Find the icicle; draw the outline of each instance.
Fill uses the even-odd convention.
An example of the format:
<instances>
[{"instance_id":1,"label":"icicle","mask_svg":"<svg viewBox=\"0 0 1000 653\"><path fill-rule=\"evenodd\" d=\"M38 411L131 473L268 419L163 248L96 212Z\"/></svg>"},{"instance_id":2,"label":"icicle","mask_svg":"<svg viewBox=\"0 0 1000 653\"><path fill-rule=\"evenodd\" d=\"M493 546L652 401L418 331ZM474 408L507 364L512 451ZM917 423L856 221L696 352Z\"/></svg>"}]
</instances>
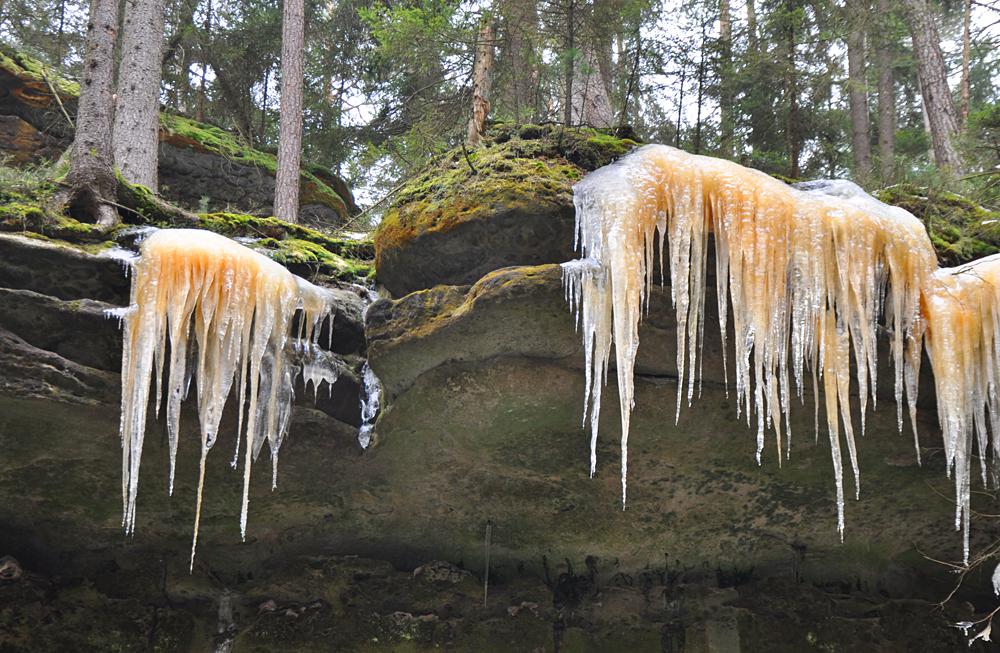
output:
<instances>
[{"instance_id":1,"label":"icicle","mask_svg":"<svg viewBox=\"0 0 1000 653\"><path fill-rule=\"evenodd\" d=\"M852 344L863 415L868 396L875 397L876 329L885 302L890 308L885 317L892 332L898 401L904 387L912 410L916 397L916 376L921 336L920 291L935 265L934 251L921 222L905 211L878 203L851 184L828 184L799 191L761 173L727 161L688 154L667 146L649 145L589 175L574 187L578 246L585 261L563 264L567 296L583 334L586 380L584 419L591 422L591 467L594 471L601 388L614 342L621 412L622 488L625 499L630 412L634 404L633 372L638 343L638 325L653 277L651 248L667 242L670 289L677 325L677 417L685 396L689 404L700 376L699 356L703 330L709 234L714 235L720 324L724 348L728 307L733 311L737 407L757 414L758 460L767 428L774 428L781 462L783 421L787 446L792 377L801 397L806 367L824 379L838 496L838 530L843 530L843 499L838 417L841 421L858 492L858 464L848 401Z\"/></svg>"},{"instance_id":2,"label":"icicle","mask_svg":"<svg viewBox=\"0 0 1000 653\"><path fill-rule=\"evenodd\" d=\"M993 434L994 468L998 460L997 448L1000 443L996 428L1000 415L1000 400L995 385L1000 358L1000 255L993 255L961 267L938 270L931 278L924 296L924 307L927 317L926 345L934 374L939 419L943 433L947 470L954 478L956 493L955 527L963 532L963 556L967 563L969 555L970 503L973 447L976 443L982 469L982 478L985 486L988 435L986 419L989 415Z\"/></svg>"},{"instance_id":3,"label":"icicle","mask_svg":"<svg viewBox=\"0 0 1000 653\"><path fill-rule=\"evenodd\" d=\"M170 458L169 489L173 489L180 412L192 375L196 382L201 438L201 451L192 555L193 563L200 518L206 458L216 439L223 409L237 376L238 430L246 429L241 535L245 535L251 465L266 439L271 450L273 482L276 478L277 454L288 427L295 375L303 364L306 381L315 387L322 381L331 382L332 375L320 369L314 360L320 325L332 309L332 294L293 275L277 263L233 241L205 230L160 230L145 238L133 275L130 308L125 312L122 375L123 525L127 534L134 534L136 498L151 379L155 372L158 385L165 370L167 395L166 415ZM300 311L300 341L289 338L295 312ZM169 345L170 361L163 361Z\"/></svg>"}]
</instances>

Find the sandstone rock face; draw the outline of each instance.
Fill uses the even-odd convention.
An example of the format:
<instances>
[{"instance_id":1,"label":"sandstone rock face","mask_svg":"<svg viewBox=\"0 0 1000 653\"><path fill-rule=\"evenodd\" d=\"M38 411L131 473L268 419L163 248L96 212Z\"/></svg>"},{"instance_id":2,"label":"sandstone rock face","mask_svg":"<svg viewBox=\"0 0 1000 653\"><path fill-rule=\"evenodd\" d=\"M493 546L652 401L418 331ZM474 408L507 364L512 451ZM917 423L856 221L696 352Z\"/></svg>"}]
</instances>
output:
<instances>
[{"instance_id":1,"label":"sandstone rock face","mask_svg":"<svg viewBox=\"0 0 1000 653\"><path fill-rule=\"evenodd\" d=\"M9 163L16 165L39 163L45 160L54 160L62 153L64 146L56 139L38 130L33 126L17 116L9 115L0 115L0 151L7 155Z\"/></svg>"},{"instance_id":2,"label":"sandstone rock face","mask_svg":"<svg viewBox=\"0 0 1000 653\"><path fill-rule=\"evenodd\" d=\"M164 140L159 146L160 176L160 193L181 206L209 211L224 211L236 208L244 212L259 215L272 215L275 178L263 168L234 164L215 153L184 147L178 147ZM307 223L333 226L342 223L344 217L333 208L319 203L311 203L300 206L300 219Z\"/></svg>"},{"instance_id":3,"label":"sandstone rock face","mask_svg":"<svg viewBox=\"0 0 1000 653\"><path fill-rule=\"evenodd\" d=\"M574 215L571 186L586 172L606 164L635 147L635 141L608 136L589 129L501 125L488 131L482 147L466 155L457 149L399 190L375 234L376 259L379 281L395 296L443 284L471 284L490 271L507 266L559 262L573 258Z\"/></svg>"},{"instance_id":4,"label":"sandstone rock face","mask_svg":"<svg viewBox=\"0 0 1000 653\"><path fill-rule=\"evenodd\" d=\"M960 557L961 537L951 531L953 512L928 379L921 407L924 467L917 467L909 433L897 434L889 369L880 369L881 397L861 444L861 500L849 500L845 543L838 541L829 445L824 431L816 439L811 388L794 408L792 457L779 467L770 440L761 467L754 462L755 438L726 386L713 296L708 296L701 393L676 421L675 323L667 289L655 288L641 330L629 464L629 502L622 511L617 396L612 368L604 395L596 475L589 477L589 434L582 428L584 379L581 341L564 298L559 260L572 256L562 233L534 266L490 267L523 259L526 250L493 205L463 226L396 241L411 254L393 259L383 232L381 261L393 293L428 284L398 299L381 299L367 308L352 288L339 288L333 350L351 371L314 401L300 389L274 492L265 455L253 476L247 542L239 541L240 474L229 468L237 416L227 413L209 462L195 573L187 569L198 465L197 416L190 400L183 408L175 496L166 496L167 438L151 411L140 482L136 537L122 541L118 415L120 333L103 309L127 303L128 283L115 259L33 238L0 235L0 556L13 556L23 572L17 581L0 581L0 650L89 650L412 651L848 651L969 650L953 623L974 617L958 600L935 612L954 579L928 560ZM365 357L385 384L374 446L362 451L357 442L359 370ZM433 264L444 249L418 249L440 237L455 252L467 243L484 263L473 272L439 274ZM959 600L990 606L988 579L969 578ZM1000 536L995 519L980 518L973 524L973 546L979 548Z\"/></svg>"}]
</instances>

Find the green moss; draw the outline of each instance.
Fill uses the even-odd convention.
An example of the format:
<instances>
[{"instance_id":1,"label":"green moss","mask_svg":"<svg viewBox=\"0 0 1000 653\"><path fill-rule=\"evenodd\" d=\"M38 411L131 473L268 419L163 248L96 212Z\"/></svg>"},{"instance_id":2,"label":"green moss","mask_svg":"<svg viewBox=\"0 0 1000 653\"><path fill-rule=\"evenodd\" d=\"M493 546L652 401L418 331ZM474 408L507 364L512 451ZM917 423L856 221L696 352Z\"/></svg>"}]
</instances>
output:
<instances>
[{"instance_id":1,"label":"green moss","mask_svg":"<svg viewBox=\"0 0 1000 653\"><path fill-rule=\"evenodd\" d=\"M261 250L273 259L292 270L305 276L324 276L346 280L372 277L374 269L372 263L355 260L350 260L330 251L320 243L294 238L283 239L265 238L251 244L252 248Z\"/></svg>"},{"instance_id":2,"label":"green moss","mask_svg":"<svg viewBox=\"0 0 1000 653\"><path fill-rule=\"evenodd\" d=\"M119 201L129 209L122 211L124 219L131 224L146 224L163 227L200 227L231 237L246 237L259 239L253 246L300 274L349 280L374 276L372 241L337 238L308 227L284 222L275 218L264 218L232 213L214 213L194 216L168 205L143 186L128 183L118 174ZM42 182L24 188L0 187L0 231L20 232L30 237L56 240L85 251L94 252L114 246L114 230L110 233L94 224L84 223L53 211L49 204L55 187L51 182Z\"/></svg>"},{"instance_id":3,"label":"green moss","mask_svg":"<svg viewBox=\"0 0 1000 653\"><path fill-rule=\"evenodd\" d=\"M422 173L410 180L399 192L383 217L375 236L377 260L381 251L392 249L422 234L447 231L462 223L491 216L504 209L515 210L531 207L541 209L572 205L572 185L587 172L607 164L638 145L634 140L620 138L589 128L568 128L552 125L519 125L503 124L491 127L487 132L482 147L468 152L456 147Z\"/></svg>"},{"instance_id":4,"label":"green moss","mask_svg":"<svg viewBox=\"0 0 1000 653\"><path fill-rule=\"evenodd\" d=\"M220 128L177 115L160 113L161 139L178 147L192 147L209 151L239 164L263 169L273 176L277 173L277 160L273 154L249 147L232 134ZM348 213L347 205L344 199L317 176L317 171L322 170L315 166L303 166L301 173L301 204L322 204L336 211L346 219Z\"/></svg>"},{"instance_id":5,"label":"green moss","mask_svg":"<svg viewBox=\"0 0 1000 653\"><path fill-rule=\"evenodd\" d=\"M40 61L0 43L0 69L22 80L30 82L39 82L47 85L51 83L63 96L77 97L80 91L79 84L73 81L58 76L48 67Z\"/></svg>"},{"instance_id":6,"label":"green moss","mask_svg":"<svg viewBox=\"0 0 1000 653\"><path fill-rule=\"evenodd\" d=\"M900 184L875 192L876 197L882 201L903 208L917 216L925 224L942 266L955 266L985 256L1000 252L1000 212L990 211L955 193L913 186L908 184Z\"/></svg>"}]
</instances>

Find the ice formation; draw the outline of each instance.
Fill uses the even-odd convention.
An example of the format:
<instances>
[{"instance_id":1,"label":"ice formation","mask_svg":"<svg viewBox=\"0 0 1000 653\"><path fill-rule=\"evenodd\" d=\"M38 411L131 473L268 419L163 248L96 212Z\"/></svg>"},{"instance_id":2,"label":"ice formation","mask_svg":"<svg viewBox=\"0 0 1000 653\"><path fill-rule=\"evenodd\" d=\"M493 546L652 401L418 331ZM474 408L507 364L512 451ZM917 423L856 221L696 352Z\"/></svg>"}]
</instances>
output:
<instances>
[{"instance_id":1,"label":"ice formation","mask_svg":"<svg viewBox=\"0 0 1000 653\"><path fill-rule=\"evenodd\" d=\"M360 403L362 422L358 436L358 443L363 449L367 449L374 437L375 422L381 407L381 399L382 385L374 371L367 362L363 365L362 376L363 382Z\"/></svg>"},{"instance_id":2,"label":"ice formation","mask_svg":"<svg viewBox=\"0 0 1000 653\"><path fill-rule=\"evenodd\" d=\"M591 429L591 470L593 474L601 397L613 345L621 411L621 475L623 508L626 496L628 435L634 399L633 371L638 345L638 325L655 278L654 261L659 256L661 281L666 268L677 322L678 417L682 402L690 403L700 382L699 354L703 342L709 235L714 238L719 324L725 352L728 309L732 309L735 356L736 401L748 420L756 414L758 463L768 428L774 428L779 462L790 446L789 413L794 393L801 396L810 373L815 394L822 383L837 491L838 532L844 536L843 441L858 493L857 453L848 397L851 380L851 348L860 400L861 430L869 397L874 405L877 358L876 329L882 316L889 330L901 424L904 389L912 418L914 413L923 324L920 307L921 292L936 266L935 252L921 223L905 210L889 207L841 185L798 190L759 172L723 160L689 154L667 146L649 145L587 176L574 187L578 246L584 259L564 265L566 290L584 341L586 378L584 417Z\"/></svg>"},{"instance_id":3,"label":"ice formation","mask_svg":"<svg viewBox=\"0 0 1000 653\"><path fill-rule=\"evenodd\" d=\"M198 536L207 454L215 443L223 409L235 383L238 419L235 468L244 432L243 495L240 522L241 533L245 539L251 467L266 439L272 463L272 487L276 481L278 452L288 428L294 380L302 372L307 386L336 379L316 345L326 320L332 333L332 294L291 274L281 265L229 239L204 230L178 229L157 231L142 242L139 259L134 264L130 306L124 316L121 413L123 525L127 534L134 533L137 486L151 385L155 377L155 408L158 416L164 389L170 465L169 490L172 494L181 406L193 378L196 387L201 439L201 453L191 559L193 563Z\"/></svg>"},{"instance_id":4,"label":"ice formation","mask_svg":"<svg viewBox=\"0 0 1000 653\"><path fill-rule=\"evenodd\" d=\"M987 456L990 445L989 431L993 432L992 449L994 464L1000 459L1000 399L997 392L1000 379L1000 255L993 255L956 268L940 269L932 275L924 295L924 307L927 317L926 346L934 373L939 419L943 434L948 472L954 474L956 493L955 526L963 531L964 559L968 561L973 444L979 456L982 482L987 485ZM996 465L991 469L993 485L998 484Z\"/></svg>"}]
</instances>

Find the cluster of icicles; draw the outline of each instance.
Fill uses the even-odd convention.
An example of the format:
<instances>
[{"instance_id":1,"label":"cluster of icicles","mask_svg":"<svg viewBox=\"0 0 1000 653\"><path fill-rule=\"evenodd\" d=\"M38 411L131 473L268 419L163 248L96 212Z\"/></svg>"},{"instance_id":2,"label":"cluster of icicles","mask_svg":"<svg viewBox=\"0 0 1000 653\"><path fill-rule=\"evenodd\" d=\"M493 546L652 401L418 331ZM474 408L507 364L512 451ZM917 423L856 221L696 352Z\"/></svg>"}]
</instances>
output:
<instances>
[{"instance_id":1,"label":"cluster of icicles","mask_svg":"<svg viewBox=\"0 0 1000 653\"><path fill-rule=\"evenodd\" d=\"M585 352L586 386L583 423L590 422L591 469L594 473L601 396L613 345L621 414L621 474L623 507L626 498L627 450L640 319L650 297L656 256L668 273L677 326L678 418L682 401L690 403L701 380L699 356L703 342L709 235L714 239L719 326L725 360L728 313L733 310L737 410L756 416L758 464L767 430L774 428L779 463L790 450L789 413L794 395L802 396L806 374L812 377L818 427L818 392L822 383L836 485L838 529L842 539L844 530L843 443L853 472L855 496L859 493L858 459L849 396L853 356L863 435L868 400L876 401L877 331L881 322L889 331L900 430L905 396L919 458L915 415L920 359L925 339L932 364L949 471L956 483L956 528L962 528L967 561L972 440L975 436L986 481L986 452L992 428L994 459L1000 458L1000 257L989 257L960 268L936 270L936 255L923 225L907 211L877 202L848 181L795 189L762 173L723 160L688 154L668 146L649 145L589 175L574 188L578 243L583 258L563 265L567 297L582 331Z\"/></svg>"},{"instance_id":2,"label":"cluster of icicles","mask_svg":"<svg viewBox=\"0 0 1000 653\"><path fill-rule=\"evenodd\" d=\"M155 377L155 408L159 416L165 383L165 409L170 461L169 492L173 491L180 411L193 377L195 381L200 424L201 450L191 561L193 567L200 520L207 454L216 441L224 407L235 383L238 417L236 449L232 463L236 468L243 440L243 492L240 527L245 539L251 469L266 439L272 464L272 487L276 484L278 452L289 425L294 384L299 374L314 393L323 381L332 386L337 373L317 344L325 321L332 338L331 294L299 278L275 262L227 238L206 231L179 229L157 231L142 242L140 258L134 263L130 306L122 315L124 322L121 413L123 525L127 534L134 533L137 488L151 384Z\"/></svg>"}]
</instances>

